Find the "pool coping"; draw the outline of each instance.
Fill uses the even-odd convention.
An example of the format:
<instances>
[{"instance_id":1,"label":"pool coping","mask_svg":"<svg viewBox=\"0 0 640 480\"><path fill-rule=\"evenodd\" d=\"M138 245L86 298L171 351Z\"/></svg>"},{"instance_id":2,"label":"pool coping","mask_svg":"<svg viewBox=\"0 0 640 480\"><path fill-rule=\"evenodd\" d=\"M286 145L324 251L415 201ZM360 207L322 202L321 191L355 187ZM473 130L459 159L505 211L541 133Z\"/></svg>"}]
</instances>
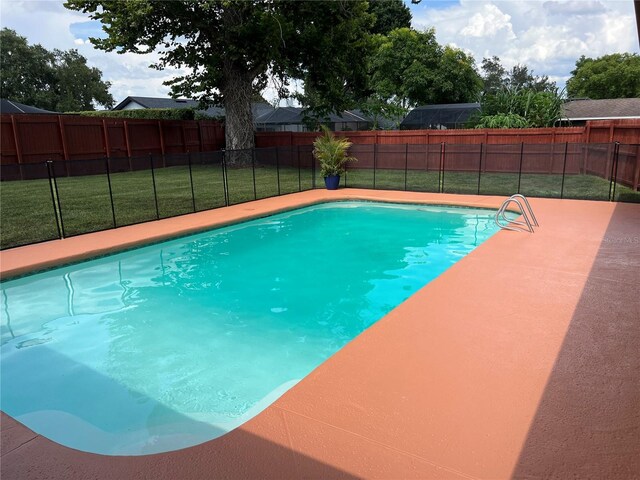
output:
<instances>
[{"instance_id":1,"label":"pool coping","mask_svg":"<svg viewBox=\"0 0 640 480\"><path fill-rule=\"evenodd\" d=\"M640 423L636 414L639 361L637 324L640 258L637 245L640 238L640 205L570 200L530 199L541 226L534 234L500 231L340 350L264 411L228 435L183 450L139 457L113 457L83 453L59 445L35 434L3 413L2 418L2 478L199 478L469 478L571 477L631 478L640 472L640 462L633 447L640 444ZM16 273L105 254L115 245L136 246L304 206L334 200L362 200L498 208L505 198L346 189L333 192L318 190L271 198L211 211L0 252L0 271ZM602 331L602 315L615 319Z\"/></svg>"}]
</instances>

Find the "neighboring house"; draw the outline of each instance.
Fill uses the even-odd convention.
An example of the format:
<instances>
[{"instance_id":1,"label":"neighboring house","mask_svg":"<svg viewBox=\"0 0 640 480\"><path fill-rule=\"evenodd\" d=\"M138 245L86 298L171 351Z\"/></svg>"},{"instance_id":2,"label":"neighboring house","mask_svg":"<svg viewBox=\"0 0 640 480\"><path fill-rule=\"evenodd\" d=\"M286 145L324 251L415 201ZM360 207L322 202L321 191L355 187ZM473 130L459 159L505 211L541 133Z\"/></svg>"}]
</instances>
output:
<instances>
[{"instance_id":1,"label":"neighboring house","mask_svg":"<svg viewBox=\"0 0 640 480\"><path fill-rule=\"evenodd\" d=\"M256 130L266 132L300 132L309 131L308 122L305 121L305 113L304 108L298 107L278 107L273 110L255 118ZM366 130L370 129L372 125L372 121L361 113L359 114L353 111L345 111L340 115L330 114L325 117L318 118L318 121L326 125L333 131L349 131Z\"/></svg>"},{"instance_id":2,"label":"neighboring house","mask_svg":"<svg viewBox=\"0 0 640 480\"><path fill-rule=\"evenodd\" d=\"M459 104L450 104L428 105L417 107L410 111L400 125L400 129L406 130L423 129L454 129L465 128L467 122L473 114L480 111L480 103L461 103Z\"/></svg>"},{"instance_id":3,"label":"neighboring house","mask_svg":"<svg viewBox=\"0 0 640 480\"><path fill-rule=\"evenodd\" d=\"M188 99L179 99L167 98L149 97L129 96L117 105L113 110L123 110L146 109L152 108L157 109L192 108L198 110L199 104L198 100ZM252 103L252 108L254 119L274 109L269 103ZM225 110L221 107L210 107L205 110L200 110L205 114L214 118L220 118L225 116Z\"/></svg>"},{"instance_id":4,"label":"neighboring house","mask_svg":"<svg viewBox=\"0 0 640 480\"><path fill-rule=\"evenodd\" d=\"M281 107L275 108L268 103L258 102L252 104L252 108L255 127L257 131L296 132L308 131L308 122L305 122L305 112L303 107ZM198 109L199 101L191 99L180 99L149 97L129 96L117 105L113 110L125 110L153 108L158 109L189 108ZM334 131L354 131L371 129L375 123L373 119L358 110L343 111L340 115L330 114L317 120L324 124ZM201 112L213 118L224 118L225 112L223 107L211 107ZM399 123L400 119L387 119L377 118L378 128L393 128Z\"/></svg>"},{"instance_id":5,"label":"neighboring house","mask_svg":"<svg viewBox=\"0 0 640 480\"><path fill-rule=\"evenodd\" d=\"M568 101L563 106L562 119L559 121L563 124L582 125L591 120L633 119L640 119L640 98L623 98L619 99L603 99L599 100L581 99Z\"/></svg>"},{"instance_id":6,"label":"neighboring house","mask_svg":"<svg viewBox=\"0 0 640 480\"><path fill-rule=\"evenodd\" d=\"M56 115L59 113L57 112L50 111L22 104L11 100L5 99L0 99L0 114L47 114Z\"/></svg>"}]
</instances>

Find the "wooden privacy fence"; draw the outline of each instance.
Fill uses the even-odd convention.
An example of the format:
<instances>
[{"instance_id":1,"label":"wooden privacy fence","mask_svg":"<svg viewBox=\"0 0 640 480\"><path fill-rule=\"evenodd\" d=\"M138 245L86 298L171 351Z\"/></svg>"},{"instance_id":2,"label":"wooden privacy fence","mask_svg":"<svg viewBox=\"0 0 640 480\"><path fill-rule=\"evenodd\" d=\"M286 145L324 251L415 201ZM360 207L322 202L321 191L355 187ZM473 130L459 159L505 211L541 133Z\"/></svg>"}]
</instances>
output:
<instances>
[{"instance_id":1,"label":"wooden privacy fence","mask_svg":"<svg viewBox=\"0 0 640 480\"><path fill-rule=\"evenodd\" d=\"M619 162L617 176L619 182L636 190L640 189L640 150L627 145L640 145L640 120L609 120L587 122L586 126L525 129L422 130L336 132L336 136L347 137L353 144L351 151L360 161L349 168L373 168L394 169L404 165L406 152L408 170L422 158L426 158L426 165L420 168L435 170L443 168L454 171L472 171L479 168L483 172L513 172L538 173L590 174L610 179L614 142L628 144L618 152ZM282 146L309 146L319 133L315 132L257 132L256 137L256 148ZM566 162L564 152L565 144L567 149Z\"/></svg>"},{"instance_id":2,"label":"wooden privacy fence","mask_svg":"<svg viewBox=\"0 0 640 480\"><path fill-rule=\"evenodd\" d=\"M461 130L405 130L383 131L349 131L335 132L336 136L346 137L355 145L368 145L377 144L381 145L424 144L428 145L445 143L452 144L495 144L534 143L539 144L573 142L578 143L583 141L585 127L566 127L564 128L522 129L483 129ZM318 134L317 132L257 132L255 136L256 140L256 148L292 145L311 145Z\"/></svg>"},{"instance_id":3,"label":"wooden privacy fence","mask_svg":"<svg viewBox=\"0 0 640 480\"><path fill-rule=\"evenodd\" d=\"M640 144L640 120L609 120L587 122L586 126L519 129L418 130L372 131L335 132L337 136L347 137L355 144L438 144L442 143L463 145L468 144L534 144L575 143L609 143L618 142L626 144ZM310 145L318 134L317 132L258 132L254 135L256 139L256 148L293 145Z\"/></svg>"},{"instance_id":4,"label":"wooden privacy fence","mask_svg":"<svg viewBox=\"0 0 640 480\"><path fill-rule=\"evenodd\" d=\"M337 132L337 136L347 136L353 143L352 152L360 161L351 168L371 168L375 162L376 169L409 168L426 158L427 164L418 168L470 171L480 168L482 172L587 173L606 178L611 177L612 153L614 142L630 145L640 145L640 120L610 120L587 122L587 126L527 129L421 130ZM24 166L59 160L72 161L64 175L90 174L93 167L81 163L85 160L104 158L119 159L117 171L136 170L149 163L146 157L153 155L161 166L168 166L165 160L175 154L217 151L224 148L224 129L220 123L213 121L180 121L101 118L70 115L1 115L0 160L2 180L13 180L45 177L46 170ZM311 146L318 132L259 132L255 134L257 151L271 147ZM640 182L640 153L623 148L618 153L619 159L617 177L620 182L637 190ZM568 145L565 163L564 145Z\"/></svg>"},{"instance_id":5,"label":"wooden privacy fence","mask_svg":"<svg viewBox=\"0 0 640 480\"><path fill-rule=\"evenodd\" d=\"M3 114L0 120L0 163L3 167L3 174L13 170L19 172L19 165L38 163L50 160L80 160L107 157L134 157L152 154L169 154L212 151L219 150L224 147L224 129L220 123L208 120L194 121L182 121L127 119L87 117L72 115L11 115ZM12 169L5 168L11 165L16 167Z\"/></svg>"}]
</instances>

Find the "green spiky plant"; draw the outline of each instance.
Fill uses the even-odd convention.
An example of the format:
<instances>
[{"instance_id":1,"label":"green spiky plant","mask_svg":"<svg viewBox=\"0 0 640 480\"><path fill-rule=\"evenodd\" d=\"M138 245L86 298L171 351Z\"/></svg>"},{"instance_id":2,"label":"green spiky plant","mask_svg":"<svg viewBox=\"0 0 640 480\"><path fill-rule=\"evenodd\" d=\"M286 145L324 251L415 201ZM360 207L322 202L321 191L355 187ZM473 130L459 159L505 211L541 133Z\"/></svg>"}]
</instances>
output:
<instances>
[{"instance_id":1,"label":"green spiky plant","mask_svg":"<svg viewBox=\"0 0 640 480\"><path fill-rule=\"evenodd\" d=\"M320 170L322 178L334 175L343 175L346 170L346 164L351 161L357 161L356 158L348 155L348 150L352 144L347 138L337 138L334 133L325 126L322 126L323 134L315 139L314 144L313 154L320 164Z\"/></svg>"}]
</instances>

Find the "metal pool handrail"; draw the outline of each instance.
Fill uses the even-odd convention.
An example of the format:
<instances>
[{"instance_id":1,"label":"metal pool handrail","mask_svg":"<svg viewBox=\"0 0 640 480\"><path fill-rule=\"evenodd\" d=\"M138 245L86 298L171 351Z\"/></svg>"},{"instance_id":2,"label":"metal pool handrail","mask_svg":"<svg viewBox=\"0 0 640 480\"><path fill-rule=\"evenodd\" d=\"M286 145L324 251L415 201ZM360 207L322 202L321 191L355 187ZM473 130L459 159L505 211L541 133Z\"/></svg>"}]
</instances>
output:
<instances>
[{"instance_id":1,"label":"metal pool handrail","mask_svg":"<svg viewBox=\"0 0 640 480\"><path fill-rule=\"evenodd\" d=\"M499 228L514 231L527 231L531 233L534 233L533 225L540 226L527 199L521 194L514 194L503 202L495 216L495 221ZM517 205L524 220L524 222L514 220L510 220L506 218L505 214L507 206L512 202ZM526 206L527 212L520 201L521 198ZM501 223L501 220L507 223ZM532 217L530 221L529 215Z\"/></svg>"}]
</instances>

